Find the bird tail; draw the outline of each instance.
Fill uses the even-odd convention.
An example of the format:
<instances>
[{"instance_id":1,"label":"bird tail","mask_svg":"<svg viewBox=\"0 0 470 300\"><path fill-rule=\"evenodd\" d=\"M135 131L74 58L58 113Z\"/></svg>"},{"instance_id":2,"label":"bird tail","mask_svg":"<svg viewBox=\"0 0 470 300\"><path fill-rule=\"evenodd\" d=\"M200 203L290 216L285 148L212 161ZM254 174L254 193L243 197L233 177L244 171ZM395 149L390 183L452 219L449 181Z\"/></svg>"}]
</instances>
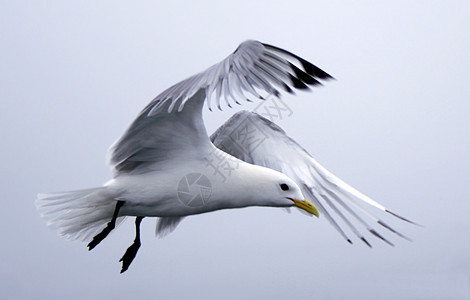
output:
<instances>
[{"instance_id":1,"label":"bird tail","mask_svg":"<svg viewBox=\"0 0 470 300\"><path fill-rule=\"evenodd\" d=\"M80 240L84 241L88 240L102 230L111 219L116 205L115 199L116 195L112 194L107 187L99 187L73 191L53 193L40 193L35 203L38 210L41 215L47 222L47 226L55 230L60 235L72 240ZM125 217L119 217L116 222L116 226L123 221Z\"/></svg>"}]
</instances>

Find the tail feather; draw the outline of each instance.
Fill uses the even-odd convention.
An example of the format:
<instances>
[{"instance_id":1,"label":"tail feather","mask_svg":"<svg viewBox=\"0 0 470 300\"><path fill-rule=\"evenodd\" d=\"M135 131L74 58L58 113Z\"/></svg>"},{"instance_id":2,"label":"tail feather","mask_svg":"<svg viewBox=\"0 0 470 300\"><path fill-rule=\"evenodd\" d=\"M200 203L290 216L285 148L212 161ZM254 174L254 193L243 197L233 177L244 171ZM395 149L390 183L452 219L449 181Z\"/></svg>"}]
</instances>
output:
<instances>
[{"instance_id":1,"label":"tail feather","mask_svg":"<svg viewBox=\"0 0 470 300\"><path fill-rule=\"evenodd\" d=\"M86 241L101 231L111 219L115 206L115 195L111 194L106 187L93 188L81 190L64 192L39 194L35 204L42 217L47 221L47 226L55 230L60 235L68 239ZM119 217L116 222L116 226L123 221L126 217Z\"/></svg>"}]
</instances>

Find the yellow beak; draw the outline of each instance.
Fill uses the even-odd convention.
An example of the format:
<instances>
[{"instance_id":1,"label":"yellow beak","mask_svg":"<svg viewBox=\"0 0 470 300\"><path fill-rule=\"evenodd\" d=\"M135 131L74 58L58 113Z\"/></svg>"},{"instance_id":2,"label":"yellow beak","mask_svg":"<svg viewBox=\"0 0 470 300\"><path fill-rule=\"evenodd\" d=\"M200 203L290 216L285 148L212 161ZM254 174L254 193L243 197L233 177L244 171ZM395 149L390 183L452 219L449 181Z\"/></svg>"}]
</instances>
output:
<instances>
[{"instance_id":1,"label":"yellow beak","mask_svg":"<svg viewBox=\"0 0 470 300\"><path fill-rule=\"evenodd\" d=\"M319 212L317 208L310 202L307 200L293 200L293 201L295 205L296 206L306 211L311 214L316 215L314 216L319 217Z\"/></svg>"}]
</instances>

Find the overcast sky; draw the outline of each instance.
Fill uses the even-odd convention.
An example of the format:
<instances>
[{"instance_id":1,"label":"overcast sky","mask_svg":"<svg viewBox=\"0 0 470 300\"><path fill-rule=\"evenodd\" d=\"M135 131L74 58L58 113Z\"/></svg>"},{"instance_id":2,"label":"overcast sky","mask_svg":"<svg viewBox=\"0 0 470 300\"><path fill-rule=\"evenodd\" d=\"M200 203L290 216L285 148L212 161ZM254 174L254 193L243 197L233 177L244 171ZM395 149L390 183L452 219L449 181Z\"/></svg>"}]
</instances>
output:
<instances>
[{"instance_id":1,"label":"overcast sky","mask_svg":"<svg viewBox=\"0 0 470 300\"><path fill-rule=\"evenodd\" d=\"M1 245L0 292L2 299L117 299L124 298L197 299L284 298L309 299L464 299L470 298L470 206L469 198L470 140L470 1L242 1L226 1L136 1L2 1L0 8L0 126L2 166L0 170L0 215ZM377 201L426 227L420 228L389 218L385 219L414 240L410 242L391 236L394 248L371 238L373 250L358 242L349 246L324 218L317 219L272 208L252 208L218 212L186 218L174 232L163 239L154 238L155 220L147 218L142 223L142 248L128 272L121 275L119 259L135 237L130 219L90 253L84 243L66 241L47 228L33 204L38 192L71 190L99 186L113 176L103 159L109 146L119 137L141 109L163 89L225 58L245 39L255 39L290 50L316 64L337 79L312 92L284 98L294 114L277 122L330 171ZM237 110L204 113L208 132L212 132Z\"/></svg>"}]
</instances>

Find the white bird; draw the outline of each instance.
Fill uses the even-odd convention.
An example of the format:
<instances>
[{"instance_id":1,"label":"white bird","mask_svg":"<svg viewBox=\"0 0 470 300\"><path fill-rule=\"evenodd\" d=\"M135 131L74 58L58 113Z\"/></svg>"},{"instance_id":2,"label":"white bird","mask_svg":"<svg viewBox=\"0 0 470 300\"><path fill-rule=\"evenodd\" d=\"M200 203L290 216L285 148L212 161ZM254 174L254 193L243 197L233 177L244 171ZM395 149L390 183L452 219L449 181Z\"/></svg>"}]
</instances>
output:
<instances>
[{"instance_id":1,"label":"white bird","mask_svg":"<svg viewBox=\"0 0 470 300\"><path fill-rule=\"evenodd\" d=\"M59 234L71 239L91 240L88 245L90 251L98 244L127 216L135 216L136 238L121 259L123 263L121 273L127 270L140 246L140 223L144 217L158 217L156 234L162 236L172 231L185 216L225 209L253 206L288 207L296 206L311 215L323 214L348 242L353 243L332 215L337 215L364 243L370 244L348 218L355 219L375 236L391 244L362 218L361 214L397 234L403 236L367 211L362 204L368 204L409 222L351 187L330 173L320 165L300 146L275 124L257 114L244 111L236 114L222 126L209 139L202 118L202 109L205 103L212 111L212 97L220 110L222 100L230 107L233 102L239 104L241 100L264 99L269 95L280 97L279 88L291 94L294 89L308 89L309 85L320 85L320 80L333 79L330 75L307 61L285 50L255 41L250 40L242 43L228 58L206 70L168 88L147 105L119 140L109 150L109 161L114 171L114 178L101 187L60 193L39 194L36 204L40 213Z\"/></svg>"}]
</instances>

